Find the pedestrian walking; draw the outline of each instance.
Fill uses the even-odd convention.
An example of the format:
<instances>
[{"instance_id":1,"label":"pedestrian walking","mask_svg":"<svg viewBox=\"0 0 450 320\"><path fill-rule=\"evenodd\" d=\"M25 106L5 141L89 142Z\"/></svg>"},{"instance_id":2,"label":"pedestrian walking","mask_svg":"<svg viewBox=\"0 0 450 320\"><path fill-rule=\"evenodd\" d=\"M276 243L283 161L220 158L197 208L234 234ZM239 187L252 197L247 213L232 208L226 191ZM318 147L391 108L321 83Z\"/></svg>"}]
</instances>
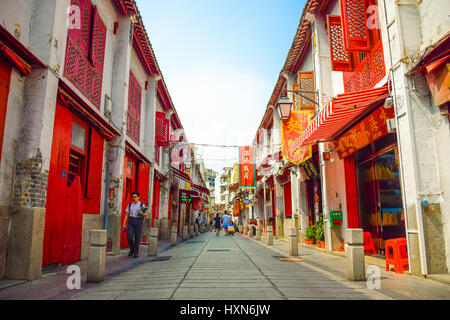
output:
<instances>
[{"instance_id":1,"label":"pedestrian walking","mask_svg":"<svg viewBox=\"0 0 450 320\"><path fill-rule=\"evenodd\" d=\"M216 236L220 236L219 235L221 228L221 219L219 213L217 213L215 218L214 219L214 225L216 232Z\"/></svg>"},{"instance_id":2,"label":"pedestrian walking","mask_svg":"<svg viewBox=\"0 0 450 320\"><path fill-rule=\"evenodd\" d=\"M147 216L147 209L142 202L139 201L140 197L139 192L132 192L131 194L132 202L127 206L125 218L123 224L123 228L124 232L127 232L127 240L129 245L130 251L128 255L129 257L138 258L139 254L139 246L140 240L143 224L144 217ZM128 221L128 227L126 226Z\"/></svg>"},{"instance_id":3,"label":"pedestrian walking","mask_svg":"<svg viewBox=\"0 0 450 320\"><path fill-rule=\"evenodd\" d=\"M228 234L228 227L232 225L231 222L231 216L229 215L228 214L226 210L225 210L222 218L224 227L225 235L226 237Z\"/></svg>"}]
</instances>

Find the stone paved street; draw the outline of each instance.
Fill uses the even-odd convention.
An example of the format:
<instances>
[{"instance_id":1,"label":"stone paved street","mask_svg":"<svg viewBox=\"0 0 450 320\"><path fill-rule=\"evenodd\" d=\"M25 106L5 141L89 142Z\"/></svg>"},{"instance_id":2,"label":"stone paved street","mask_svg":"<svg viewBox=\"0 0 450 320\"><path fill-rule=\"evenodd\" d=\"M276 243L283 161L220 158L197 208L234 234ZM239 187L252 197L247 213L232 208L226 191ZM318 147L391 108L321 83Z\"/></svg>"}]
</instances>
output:
<instances>
[{"instance_id":1,"label":"stone paved street","mask_svg":"<svg viewBox=\"0 0 450 320\"><path fill-rule=\"evenodd\" d=\"M373 299L388 299L388 297L375 291L365 289L363 285L348 282L328 274L302 262L279 261L279 253L241 235L230 237L216 237L214 233L206 233L189 240L133 269L122 273L110 280L76 294L72 299L234 299ZM149 258L139 258L145 260Z\"/></svg>"},{"instance_id":2,"label":"stone paved street","mask_svg":"<svg viewBox=\"0 0 450 320\"><path fill-rule=\"evenodd\" d=\"M212 231L186 241L179 241L177 246L172 247L165 241L160 241L158 257L148 257L146 247L142 248L141 258L137 259L127 258L127 251L123 250L121 255L108 258L105 281L99 284L86 282L86 262L76 264L81 268L81 290L67 290L66 283L68 276L65 267L55 273L47 274L41 279L23 283L0 290L0 300L10 299L91 300L95 299L142 300L155 299L172 300L200 300L204 299L215 300L332 299L450 299L450 286L431 280L414 277L406 273L398 274L381 270L381 288L376 290L368 290L366 282L351 282L346 280L346 259L309 246L300 246L298 261L284 261L279 259L288 259L288 243L274 238L274 245L269 247L263 243L238 234L226 238L222 233L218 238Z\"/></svg>"}]
</instances>

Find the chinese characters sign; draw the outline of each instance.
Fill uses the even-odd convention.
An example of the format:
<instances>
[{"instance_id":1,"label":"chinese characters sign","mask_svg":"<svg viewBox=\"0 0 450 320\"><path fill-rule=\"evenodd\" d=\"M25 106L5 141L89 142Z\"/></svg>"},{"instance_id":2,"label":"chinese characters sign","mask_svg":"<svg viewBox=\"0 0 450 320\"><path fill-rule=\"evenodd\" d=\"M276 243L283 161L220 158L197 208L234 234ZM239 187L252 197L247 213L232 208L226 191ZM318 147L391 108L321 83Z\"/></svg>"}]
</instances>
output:
<instances>
[{"instance_id":1,"label":"chinese characters sign","mask_svg":"<svg viewBox=\"0 0 450 320\"><path fill-rule=\"evenodd\" d=\"M299 148L293 148L294 141L295 142L310 123L311 112L303 111L297 111L293 110L287 123L281 122L282 148L282 156L290 162L296 165L299 165L308 159L312 157L312 149L311 145L307 146L302 146Z\"/></svg>"},{"instance_id":2,"label":"chinese characters sign","mask_svg":"<svg viewBox=\"0 0 450 320\"><path fill-rule=\"evenodd\" d=\"M243 147L239 147L239 187L243 188L256 187L256 177L255 154L255 146L245 146Z\"/></svg>"},{"instance_id":3,"label":"chinese characters sign","mask_svg":"<svg viewBox=\"0 0 450 320\"><path fill-rule=\"evenodd\" d=\"M239 201L235 201L233 204L233 216L239 216L240 214L240 203Z\"/></svg>"},{"instance_id":4,"label":"chinese characters sign","mask_svg":"<svg viewBox=\"0 0 450 320\"><path fill-rule=\"evenodd\" d=\"M388 133L387 129L386 120L394 117L394 108L385 109L384 105L373 112L359 123L343 135L337 139L335 143L338 154L341 159L349 156L359 150L372 143L378 139L384 136Z\"/></svg>"}]
</instances>

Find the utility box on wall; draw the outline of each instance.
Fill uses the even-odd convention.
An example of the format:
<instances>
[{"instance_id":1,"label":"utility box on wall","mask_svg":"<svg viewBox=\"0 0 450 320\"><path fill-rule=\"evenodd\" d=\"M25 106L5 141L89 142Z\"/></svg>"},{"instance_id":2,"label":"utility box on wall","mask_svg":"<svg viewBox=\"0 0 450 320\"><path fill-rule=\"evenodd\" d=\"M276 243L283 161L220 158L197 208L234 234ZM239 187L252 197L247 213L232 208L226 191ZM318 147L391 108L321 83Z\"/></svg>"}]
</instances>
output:
<instances>
[{"instance_id":1,"label":"utility box on wall","mask_svg":"<svg viewBox=\"0 0 450 320\"><path fill-rule=\"evenodd\" d=\"M342 225L342 211L331 211L330 214L330 221L331 227L338 227Z\"/></svg>"}]
</instances>

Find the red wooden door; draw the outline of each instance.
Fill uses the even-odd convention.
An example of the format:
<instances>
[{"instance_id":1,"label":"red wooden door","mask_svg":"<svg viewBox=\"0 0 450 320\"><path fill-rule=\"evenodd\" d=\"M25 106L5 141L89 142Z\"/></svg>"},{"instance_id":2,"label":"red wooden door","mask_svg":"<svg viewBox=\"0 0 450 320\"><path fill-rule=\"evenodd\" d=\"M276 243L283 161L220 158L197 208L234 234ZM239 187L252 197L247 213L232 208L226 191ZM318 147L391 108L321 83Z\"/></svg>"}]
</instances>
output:
<instances>
[{"instance_id":1,"label":"red wooden door","mask_svg":"<svg viewBox=\"0 0 450 320\"><path fill-rule=\"evenodd\" d=\"M67 210L67 205L66 198L68 194L68 188L67 181L69 165L69 156L71 140L72 126L72 113L66 108L58 104L56 106L52 145L47 192L46 210L44 236L43 253L43 265L57 263L62 261L63 249L65 244L64 237L66 228L65 217Z\"/></svg>"},{"instance_id":2,"label":"red wooden door","mask_svg":"<svg viewBox=\"0 0 450 320\"><path fill-rule=\"evenodd\" d=\"M0 58L0 160L1 160L3 141L4 132L6 115L7 109L7 104L9 92L9 88L11 73L11 67L5 62Z\"/></svg>"},{"instance_id":3,"label":"red wooden door","mask_svg":"<svg viewBox=\"0 0 450 320\"><path fill-rule=\"evenodd\" d=\"M285 217L292 217L292 205L291 186L291 182L289 182L284 185L284 201L285 213Z\"/></svg>"},{"instance_id":4,"label":"red wooden door","mask_svg":"<svg viewBox=\"0 0 450 320\"><path fill-rule=\"evenodd\" d=\"M159 213L160 193L160 181L155 178L154 180L153 195L152 210L151 227L155 226L154 225L154 219L159 219Z\"/></svg>"},{"instance_id":5,"label":"red wooden door","mask_svg":"<svg viewBox=\"0 0 450 320\"><path fill-rule=\"evenodd\" d=\"M140 197L140 201L146 206L148 206L149 183L150 171L150 166L144 163L140 163L138 167L137 188L138 193L139 191Z\"/></svg>"},{"instance_id":6,"label":"red wooden door","mask_svg":"<svg viewBox=\"0 0 450 320\"><path fill-rule=\"evenodd\" d=\"M67 210L64 216L64 224L65 228L63 253L62 260L62 265L66 265L71 264L81 259L82 225L83 204L82 189L80 177L76 176L74 181L67 189L67 196L66 200L67 206Z\"/></svg>"},{"instance_id":7,"label":"red wooden door","mask_svg":"<svg viewBox=\"0 0 450 320\"><path fill-rule=\"evenodd\" d=\"M128 206L131 202L131 193L136 191L136 164L135 159L128 155L125 156L124 173L123 200L122 203L121 228L122 228L123 224L126 214L126 210ZM121 230L121 240L120 244L121 248L128 248L128 244L127 240L126 233Z\"/></svg>"}]
</instances>

